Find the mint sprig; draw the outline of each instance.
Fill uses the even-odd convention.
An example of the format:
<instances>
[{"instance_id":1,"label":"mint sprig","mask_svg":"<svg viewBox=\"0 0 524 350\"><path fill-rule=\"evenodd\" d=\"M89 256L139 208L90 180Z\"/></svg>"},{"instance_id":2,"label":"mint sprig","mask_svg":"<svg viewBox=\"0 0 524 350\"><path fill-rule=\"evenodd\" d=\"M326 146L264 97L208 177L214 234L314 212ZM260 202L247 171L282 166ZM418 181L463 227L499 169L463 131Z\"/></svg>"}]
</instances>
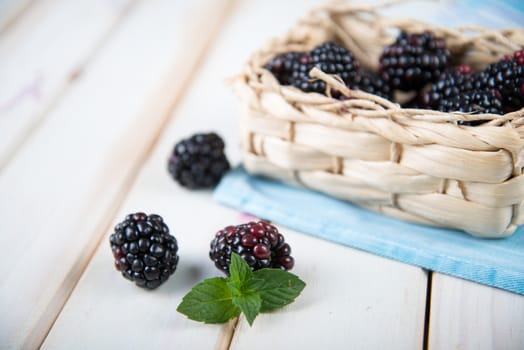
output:
<instances>
[{"instance_id":1,"label":"mint sprig","mask_svg":"<svg viewBox=\"0 0 524 350\"><path fill-rule=\"evenodd\" d=\"M305 287L305 283L294 274L278 269L263 269L252 272L248 264L237 254L233 253L231 257L230 272L230 277L226 278L217 277L207 279L193 287L191 291L183 297L182 301L176 310L185 315L190 319L207 323L223 323L239 315L243 312L250 326L260 312L269 312L287 305L294 301Z\"/></svg>"}]
</instances>

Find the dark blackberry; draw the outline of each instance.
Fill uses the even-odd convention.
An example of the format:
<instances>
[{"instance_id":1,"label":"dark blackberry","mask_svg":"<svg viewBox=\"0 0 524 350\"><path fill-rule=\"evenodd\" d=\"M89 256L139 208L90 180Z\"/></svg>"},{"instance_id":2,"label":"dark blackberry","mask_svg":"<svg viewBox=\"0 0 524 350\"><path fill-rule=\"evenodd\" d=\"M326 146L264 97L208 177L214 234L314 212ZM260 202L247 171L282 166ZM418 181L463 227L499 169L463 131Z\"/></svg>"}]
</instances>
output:
<instances>
[{"instance_id":1,"label":"dark blackberry","mask_svg":"<svg viewBox=\"0 0 524 350\"><path fill-rule=\"evenodd\" d=\"M474 77L473 70L469 65L463 65L458 68L446 71L439 78L436 82L432 83L429 90L422 94L422 100L419 104L425 108L437 109L440 104L441 100L448 100L466 91L470 91L474 90L474 82L472 77Z\"/></svg>"},{"instance_id":2,"label":"dark blackberry","mask_svg":"<svg viewBox=\"0 0 524 350\"><path fill-rule=\"evenodd\" d=\"M293 52L278 55L267 64L265 68L272 72L282 85L291 85L300 89L305 92L315 92L324 94L326 90L326 85L324 81L312 79L309 75L310 70L315 66L327 74L336 74L347 84L352 83L357 74L359 65L352 54L345 48L331 42L326 42L314 48L312 51L299 53Z\"/></svg>"},{"instance_id":3,"label":"dark blackberry","mask_svg":"<svg viewBox=\"0 0 524 350\"><path fill-rule=\"evenodd\" d=\"M349 85L350 88L367 92L384 98L389 100L393 99L392 91L389 85L379 76L369 71L361 70L355 78L353 83Z\"/></svg>"},{"instance_id":4,"label":"dark blackberry","mask_svg":"<svg viewBox=\"0 0 524 350\"><path fill-rule=\"evenodd\" d=\"M491 90L498 94L502 99L505 112L510 112L518 110L524 107L524 66L519 63L519 60L513 58L504 60L488 65L486 69L477 76L476 86L478 90Z\"/></svg>"},{"instance_id":5,"label":"dark blackberry","mask_svg":"<svg viewBox=\"0 0 524 350\"><path fill-rule=\"evenodd\" d=\"M215 133L199 133L181 141L176 144L170 157L168 163L168 169L173 178L183 186L191 189L212 187L216 185L225 173L230 169L230 165L224 153L224 141Z\"/></svg>"},{"instance_id":6,"label":"dark blackberry","mask_svg":"<svg viewBox=\"0 0 524 350\"><path fill-rule=\"evenodd\" d=\"M448 99L442 99L438 107L439 110L445 112L459 112L477 114L504 114L502 101L496 93L492 91L472 91L470 92L464 92L458 95L453 96ZM486 121L480 120L476 120L472 121L459 121L458 124L472 126L476 126L484 123Z\"/></svg>"},{"instance_id":7,"label":"dark blackberry","mask_svg":"<svg viewBox=\"0 0 524 350\"><path fill-rule=\"evenodd\" d=\"M279 233L276 227L264 221L260 221L234 226L228 226L218 232L215 237L211 242L209 256L217 268L228 274L231 257L232 252L239 254L249 265L253 271L264 268L280 268L286 270L290 270L294 265L294 259L290 256L291 250L290 246L286 243L283 235Z\"/></svg>"},{"instance_id":8,"label":"dark blackberry","mask_svg":"<svg viewBox=\"0 0 524 350\"><path fill-rule=\"evenodd\" d=\"M283 53L278 55L265 65L264 67L272 73L277 79L281 85L291 85L290 79L294 71L300 68L300 58L304 53L292 52L287 53Z\"/></svg>"},{"instance_id":9,"label":"dark blackberry","mask_svg":"<svg viewBox=\"0 0 524 350\"><path fill-rule=\"evenodd\" d=\"M380 64L379 70L384 80L390 84L393 88L405 91L418 90L426 84L435 80L442 74L448 65L450 53L446 46L444 39L437 37L431 32L426 31L420 34L416 34L401 32L394 43L386 47L382 53L379 60Z\"/></svg>"},{"instance_id":10,"label":"dark blackberry","mask_svg":"<svg viewBox=\"0 0 524 350\"><path fill-rule=\"evenodd\" d=\"M137 286L149 289L155 289L164 282L175 272L179 258L177 254L178 246L176 238L169 234L169 229L160 216L154 214L137 213L127 215L124 221L116 225L109 239L115 262L116 269L120 271L124 277L134 282Z\"/></svg>"}]
</instances>

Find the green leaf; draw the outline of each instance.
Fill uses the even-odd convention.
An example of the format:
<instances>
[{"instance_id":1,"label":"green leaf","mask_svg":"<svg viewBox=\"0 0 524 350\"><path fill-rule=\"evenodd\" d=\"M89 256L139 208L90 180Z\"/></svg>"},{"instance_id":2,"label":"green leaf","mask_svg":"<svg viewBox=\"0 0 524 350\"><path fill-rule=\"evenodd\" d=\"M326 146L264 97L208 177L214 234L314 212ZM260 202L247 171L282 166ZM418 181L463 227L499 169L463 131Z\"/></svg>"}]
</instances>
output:
<instances>
[{"instance_id":1,"label":"green leaf","mask_svg":"<svg viewBox=\"0 0 524 350\"><path fill-rule=\"evenodd\" d=\"M289 304L295 300L305 287L306 284L295 275L291 273L278 269L261 269L253 273L253 275L256 279L260 279L264 281L264 284L255 290L260 294L261 302L260 312L268 312L282 307Z\"/></svg>"},{"instance_id":2,"label":"green leaf","mask_svg":"<svg viewBox=\"0 0 524 350\"><path fill-rule=\"evenodd\" d=\"M251 326L254 320L258 314L261 307L261 297L259 293L254 292L250 293L247 293L237 297L232 297L233 304L240 308L244 314L250 326Z\"/></svg>"},{"instance_id":3,"label":"green leaf","mask_svg":"<svg viewBox=\"0 0 524 350\"><path fill-rule=\"evenodd\" d=\"M207 279L200 283L194 286L190 292L186 294L177 308L177 311L185 315L190 319L207 323L222 323L226 322L230 319L239 316L241 311L239 307L233 304L233 300L232 294L227 285L227 280L224 278L217 277Z\"/></svg>"},{"instance_id":4,"label":"green leaf","mask_svg":"<svg viewBox=\"0 0 524 350\"><path fill-rule=\"evenodd\" d=\"M243 285L245 281L251 277L253 273L251 269L245 260L236 253L231 253L231 262L229 268L230 276L230 280L234 282L239 282L239 285Z\"/></svg>"}]
</instances>

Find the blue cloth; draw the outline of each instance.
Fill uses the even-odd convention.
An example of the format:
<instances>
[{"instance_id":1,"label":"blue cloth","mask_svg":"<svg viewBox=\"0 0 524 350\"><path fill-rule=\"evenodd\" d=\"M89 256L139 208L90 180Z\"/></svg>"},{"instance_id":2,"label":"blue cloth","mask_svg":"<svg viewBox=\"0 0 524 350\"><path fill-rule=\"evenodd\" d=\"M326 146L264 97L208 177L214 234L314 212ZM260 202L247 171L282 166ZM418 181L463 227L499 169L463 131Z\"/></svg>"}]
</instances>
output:
<instances>
[{"instance_id":1,"label":"blue cloth","mask_svg":"<svg viewBox=\"0 0 524 350\"><path fill-rule=\"evenodd\" d=\"M524 294L524 227L520 227L511 237L494 240L476 238L462 232L413 224L387 217L320 193L287 185L276 181L249 175L241 168L237 168L224 177L214 193L214 199L221 203L301 232L434 271L458 277L517 293Z\"/></svg>"}]
</instances>

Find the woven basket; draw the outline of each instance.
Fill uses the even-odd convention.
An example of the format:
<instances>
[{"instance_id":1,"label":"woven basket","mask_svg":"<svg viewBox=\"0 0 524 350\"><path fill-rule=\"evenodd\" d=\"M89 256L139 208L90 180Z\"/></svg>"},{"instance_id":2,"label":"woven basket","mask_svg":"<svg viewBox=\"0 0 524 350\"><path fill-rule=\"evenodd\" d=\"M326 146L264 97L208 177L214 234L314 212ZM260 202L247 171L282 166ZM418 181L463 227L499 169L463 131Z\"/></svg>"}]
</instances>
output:
<instances>
[{"instance_id":1,"label":"woven basket","mask_svg":"<svg viewBox=\"0 0 524 350\"><path fill-rule=\"evenodd\" d=\"M397 104L365 92L349 90L335 78L315 69L309 74L344 93L349 99L341 101L316 93L305 93L291 86L282 86L263 66L278 53L293 51L306 51L327 40L338 42L350 49L363 66L376 71L380 53L385 45L393 42L399 29L415 32L430 30L445 38L452 55L478 69L524 47L524 30L518 29L497 31L474 27L452 29L439 27L411 20L394 20L383 17L376 8L357 7L338 2L315 9L304 19L298 22L285 36L271 41L252 56L243 73L233 81L240 108L240 124L244 166L250 173L259 174L342 198L363 207L407 221L462 230L476 236L492 238L510 236L524 221L524 178L522 171L524 160L524 109L504 115L472 115L416 109L403 109ZM456 121L481 119L488 122L476 127L458 125Z\"/></svg>"}]
</instances>

